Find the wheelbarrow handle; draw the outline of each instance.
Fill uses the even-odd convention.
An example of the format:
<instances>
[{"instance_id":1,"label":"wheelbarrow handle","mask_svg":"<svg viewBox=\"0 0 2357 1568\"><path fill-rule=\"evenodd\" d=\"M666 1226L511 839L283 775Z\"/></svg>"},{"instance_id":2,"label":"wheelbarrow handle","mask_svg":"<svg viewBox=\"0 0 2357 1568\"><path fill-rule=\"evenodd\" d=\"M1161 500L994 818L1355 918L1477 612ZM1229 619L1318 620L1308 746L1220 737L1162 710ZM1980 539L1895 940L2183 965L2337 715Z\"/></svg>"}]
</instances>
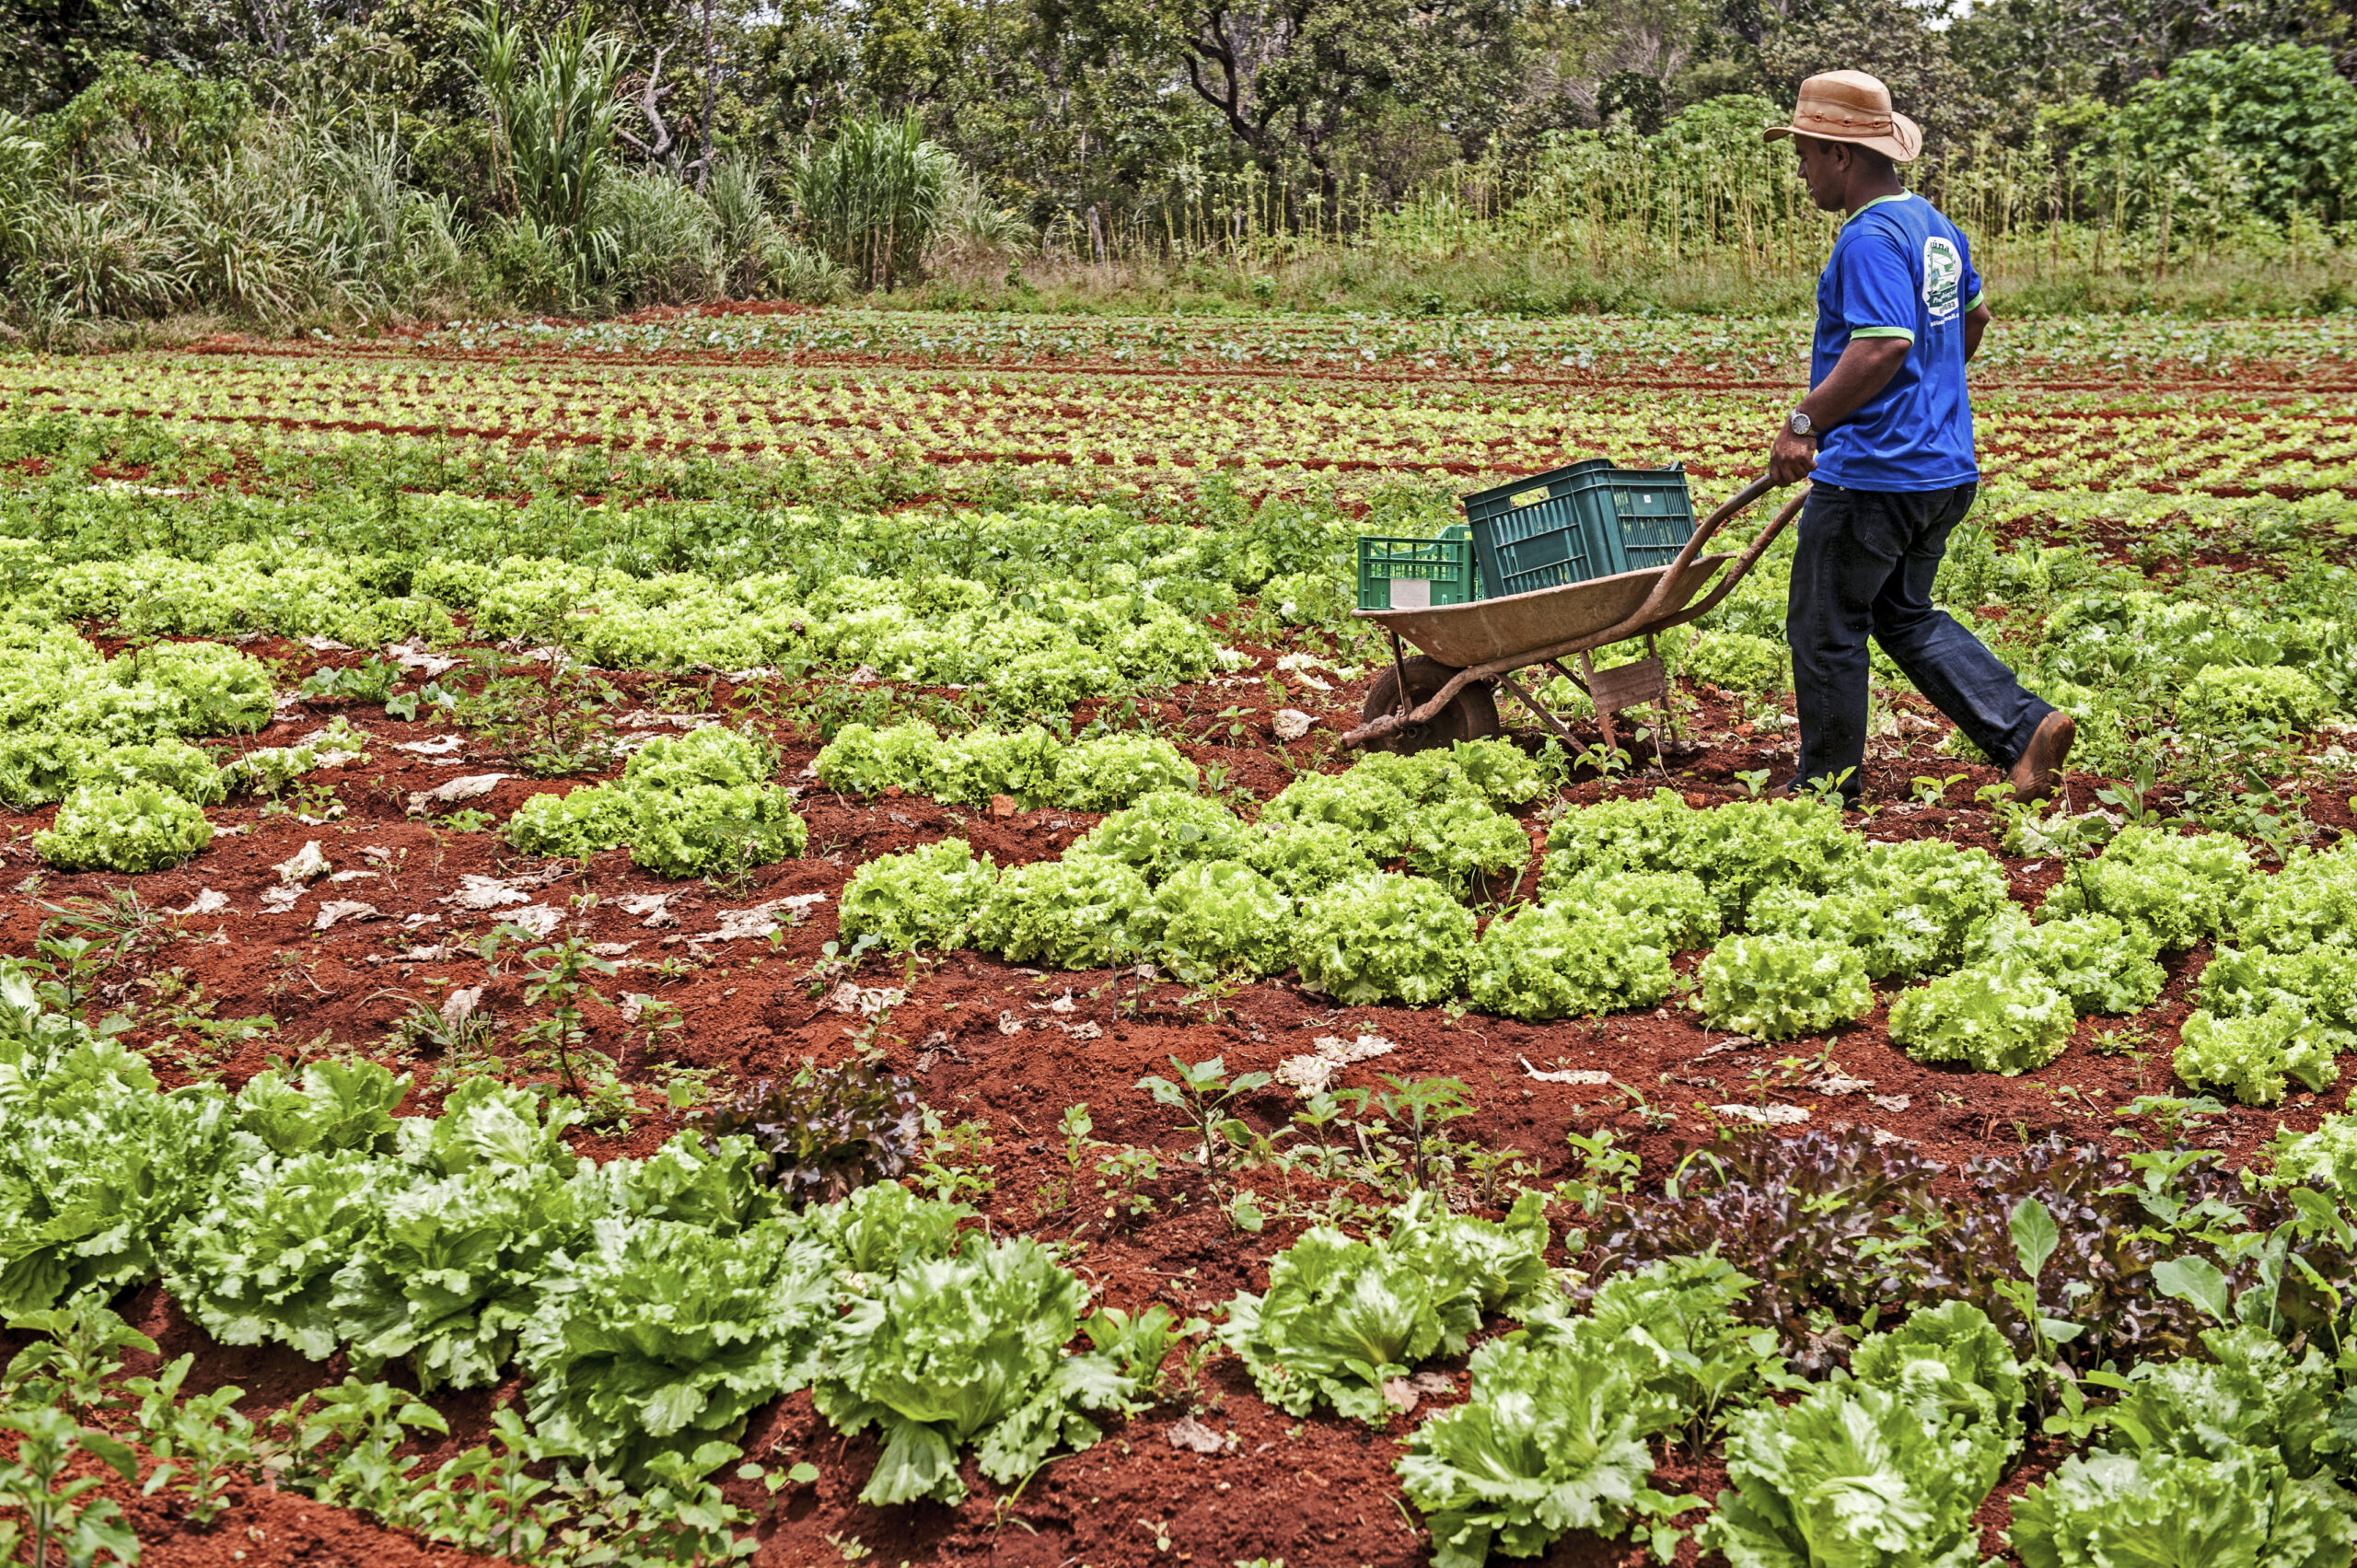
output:
<instances>
[{"instance_id":1,"label":"wheelbarrow handle","mask_svg":"<svg viewBox=\"0 0 2357 1568\"><path fill-rule=\"evenodd\" d=\"M1667 570L1664 572L1642 606L1613 630L1641 626L1655 619L1701 550L1726 521L1739 514L1775 486L1771 474L1762 474L1710 514L1693 532Z\"/></svg>"}]
</instances>

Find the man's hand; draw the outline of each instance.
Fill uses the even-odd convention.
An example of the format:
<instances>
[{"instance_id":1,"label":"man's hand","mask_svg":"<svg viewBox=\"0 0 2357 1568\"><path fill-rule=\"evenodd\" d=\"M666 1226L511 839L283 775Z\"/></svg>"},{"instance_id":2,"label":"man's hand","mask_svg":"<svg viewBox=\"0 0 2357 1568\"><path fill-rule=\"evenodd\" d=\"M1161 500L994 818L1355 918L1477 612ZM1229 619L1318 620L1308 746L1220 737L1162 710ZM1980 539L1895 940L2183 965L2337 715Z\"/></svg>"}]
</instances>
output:
<instances>
[{"instance_id":1,"label":"man's hand","mask_svg":"<svg viewBox=\"0 0 2357 1568\"><path fill-rule=\"evenodd\" d=\"M1779 432L1771 446L1770 471L1772 482L1778 487L1788 486L1809 477L1817 464L1817 442L1816 436L1796 436L1788 427Z\"/></svg>"}]
</instances>

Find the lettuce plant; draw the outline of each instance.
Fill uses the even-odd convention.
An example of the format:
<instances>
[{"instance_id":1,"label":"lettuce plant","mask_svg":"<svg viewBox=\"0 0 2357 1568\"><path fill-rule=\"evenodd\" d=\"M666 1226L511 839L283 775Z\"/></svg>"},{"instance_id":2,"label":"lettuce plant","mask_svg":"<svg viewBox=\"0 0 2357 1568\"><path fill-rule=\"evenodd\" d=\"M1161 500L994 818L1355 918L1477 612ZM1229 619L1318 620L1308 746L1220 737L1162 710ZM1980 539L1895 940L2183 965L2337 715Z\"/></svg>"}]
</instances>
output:
<instances>
[{"instance_id":1,"label":"lettuce plant","mask_svg":"<svg viewBox=\"0 0 2357 1568\"><path fill-rule=\"evenodd\" d=\"M2279 1005L2255 1016L2222 1017L2206 1011L2195 1011L2183 1024L2174 1063L2176 1074L2190 1086L2223 1089L2246 1105L2263 1106L2281 1102L2290 1079L2295 1079L2311 1091L2320 1093L2339 1078L2339 1069L2321 1030L2298 1009Z\"/></svg>"},{"instance_id":2,"label":"lettuce plant","mask_svg":"<svg viewBox=\"0 0 2357 1568\"><path fill-rule=\"evenodd\" d=\"M1958 1298L1914 1311L1895 1330L1864 1336L1852 1354L1851 1370L1861 1383L1884 1388L1905 1396L1934 1425L1990 1426L2003 1434L2010 1450L2020 1444L2026 1383L2005 1340L1981 1309Z\"/></svg>"},{"instance_id":3,"label":"lettuce plant","mask_svg":"<svg viewBox=\"0 0 2357 1568\"><path fill-rule=\"evenodd\" d=\"M1405 852L1408 841L1408 820L1413 805L1408 795L1361 767L1341 774L1304 773L1264 805L1260 819L1264 827L1283 828L1327 822L1352 831L1369 855L1378 861L1392 860Z\"/></svg>"},{"instance_id":4,"label":"lettuce plant","mask_svg":"<svg viewBox=\"0 0 2357 1568\"><path fill-rule=\"evenodd\" d=\"M1585 912L1625 916L1649 928L1656 944L1676 953L1708 947L1722 934L1720 908L1699 877L1685 872L1591 872L1557 881L1546 903L1570 916Z\"/></svg>"},{"instance_id":5,"label":"lettuce plant","mask_svg":"<svg viewBox=\"0 0 2357 1568\"><path fill-rule=\"evenodd\" d=\"M1336 884L1376 870L1375 859L1353 830L1335 823L1306 822L1279 825L1262 824L1248 842L1244 859L1288 897L1300 899L1318 894Z\"/></svg>"},{"instance_id":6,"label":"lettuce plant","mask_svg":"<svg viewBox=\"0 0 2357 1568\"><path fill-rule=\"evenodd\" d=\"M1904 993L1890 1005L1890 1038L1918 1062L1959 1062L1980 1071L2012 1075L2049 1063L2066 1048L2075 1017L2068 999L2025 960L2009 955L1946 975Z\"/></svg>"},{"instance_id":7,"label":"lettuce plant","mask_svg":"<svg viewBox=\"0 0 2357 1568\"><path fill-rule=\"evenodd\" d=\"M1294 956L1305 981L1348 1005L1365 1005L1391 998L1420 1006L1455 995L1462 987L1475 932L1473 916L1433 881L1375 872L1341 883L1304 901L1293 932Z\"/></svg>"},{"instance_id":8,"label":"lettuce plant","mask_svg":"<svg viewBox=\"0 0 2357 1568\"><path fill-rule=\"evenodd\" d=\"M175 1300L216 1339L226 1344L284 1343L315 1362L332 1355L343 1336L333 1301L335 1276L372 1225L377 1206L405 1174L398 1165L365 1152L328 1150L285 1157L272 1154L230 1165L199 1210L184 1219L172 1238L164 1272Z\"/></svg>"},{"instance_id":9,"label":"lettuce plant","mask_svg":"<svg viewBox=\"0 0 2357 1568\"><path fill-rule=\"evenodd\" d=\"M1522 870L1530 857L1530 844L1526 830L1515 819L1500 814L1480 801L1458 798L1414 807L1408 816L1406 827L1408 869L1434 879L1463 896L1482 878Z\"/></svg>"},{"instance_id":10,"label":"lettuce plant","mask_svg":"<svg viewBox=\"0 0 2357 1568\"><path fill-rule=\"evenodd\" d=\"M1582 913L1567 903L1524 911L1511 920L1493 921L1470 954L1469 991L1475 1004L1489 1011L1525 1020L1594 1015L1654 1005L1671 993L1676 983L1657 927L1640 917L1606 912Z\"/></svg>"},{"instance_id":11,"label":"lettuce plant","mask_svg":"<svg viewBox=\"0 0 2357 1568\"><path fill-rule=\"evenodd\" d=\"M372 1062L324 1059L305 1064L297 1083L273 1066L250 1077L237 1097L238 1132L283 1157L319 1151L354 1150L373 1154L391 1154L396 1146L397 1123L391 1113L408 1092L412 1080Z\"/></svg>"},{"instance_id":12,"label":"lettuce plant","mask_svg":"<svg viewBox=\"0 0 2357 1568\"><path fill-rule=\"evenodd\" d=\"M1004 1484L1020 1481L1059 1447L1086 1448L1099 1434L1083 1411L1130 1409L1153 1368L1128 1364L1103 1347L1074 1354L1066 1351L1087 1303L1087 1289L1043 1247L1022 1236L994 1242L971 1233L946 1257L903 1256L889 1282L873 1294L857 1295L825 1336L813 1394L818 1410L844 1434L879 1426L884 1447L860 1500L877 1507L926 1499L955 1504L967 1495L957 1468L959 1451L971 1443L982 1474Z\"/></svg>"},{"instance_id":13,"label":"lettuce plant","mask_svg":"<svg viewBox=\"0 0 2357 1568\"><path fill-rule=\"evenodd\" d=\"M2236 945L2291 954L2319 945L2346 949L2357 948L2357 838L2346 837L2329 852L2319 854L2295 848L2279 874L2255 879L2231 923Z\"/></svg>"},{"instance_id":14,"label":"lettuce plant","mask_svg":"<svg viewBox=\"0 0 2357 1568\"><path fill-rule=\"evenodd\" d=\"M817 778L829 788L845 794L877 794L888 787L909 788L925 776L935 754L944 748L944 741L933 726L918 721L878 730L862 722L844 725L813 760Z\"/></svg>"},{"instance_id":15,"label":"lettuce plant","mask_svg":"<svg viewBox=\"0 0 2357 1568\"><path fill-rule=\"evenodd\" d=\"M1988 934L1987 946L1991 957L2014 956L2038 971L2068 999L2075 1014L2129 1015L2152 1005L2167 981L2166 972L2157 961L2154 938L2146 926L2131 925L2106 913L2088 913L2050 920L2039 925L2015 919L1997 923Z\"/></svg>"},{"instance_id":16,"label":"lettuce plant","mask_svg":"<svg viewBox=\"0 0 2357 1568\"><path fill-rule=\"evenodd\" d=\"M2331 707L2330 699L2301 670L2282 666L2263 667L2209 665L2197 671L2184 688L2177 707L2178 723L2189 731L2204 735L2231 735L2254 726L2278 736L2310 729Z\"/></svg>"},{"instance_id":17,"label":"lettuce plant","mask_svg":"<svg viewBox=\"0 0 2357 1568\"><path fill-rule=\"evenodd\" d=\"M1180 968L1259 976L1278 972L1291 960L1285 933L1294 904L1269 878L1237 860L1213 860L1184 863L1164 882L1154 896L1162 949Z\"/></svg>"},{"instance_id":18,"label":"lettuce plant","mask_svg":"<svg viewBox=\"0 0 2357 1568\"><path fill-rule=\"evenodd\" d=\"M1170 741L1158 737L1126 731L1074 743L1061 754L1057 766L1054 805L1074 810L1106 812L1116 810L1157 791L1191 791L1199 782L1199 772Z\"/></svg>"},{"instance_id":19,"label":"lettuce plant","mask_svg":"<svg viewBox=\"0 0 2357 1568\"><path fill-rule=\"evenodd\" d=\"M1157 791L1105 818L1098 826L1066 852L1066 860L1093 857L1116 861L1136 870L1151 885L1157 885L1182 865L1207 861L1230 860L1242 854L1249 841L1249 831L1225 805L1201 796L1175 791Z\"/></svg>"},{"instance_id":20,"label":"lettuce plant","mask_svg":"<svg viewBox=\"0 0 2357 1568\"><path fill-rule=\"evenodd\" d=\"M1712 630L1698 633L1678 656L1678 672L1731 691L1763 692L1786 689L1789 655L1784 645L1740 632Z\"/></svg>"},{"instance_id":21,"label":"lettuce plant","mask_svg":"<svg viewBox=\"0 0 2357 1568\"><path fill-rule=\"evenodd\" d=\"M1154 906L1144 878L1116 860L1086 860L1034 863L1004 871L971 918L975 946L1015 962L1039 961L1063 969L1101 968L1123 962L1155 937Z\"/></svg>"},{"instance_id":22,"label":"lettuce plant","mask_svg":"<svg viewBox=\"0 0 2357 1568\"><path fill-rule=\"evenodd\" d=\"M870 1184L895 1180L910 1168L921 1152L923 1114L908 1080L868 1063L855 1061L831 1067L807 1066L786 1080L761 1080L732 1100L699 1118L707 1144L716 1150L722 1140L739 1135L750 1141L755 1154L748 1167L795 1202L832 1202Z\"/></svg>"},{"instance_id":23,"label":"lettuce plant","mask_svg":"<svg viewBox=\"0 0 2357 1568\"><path fill-rule=\"evenodd\" d=\"M1373 1423L1388 1418L1381 1387L1435 1353L1461 1354L1486 1308L1515 1310L1536 1297L1545 1280L1541 1260L1549 1235L1538 1196L1526 1194L1505 1224L1434 1215L1424 1194L1402 1211L1386 1240L1361 1242L1330 1226L1316 1226L1271 1261L1268 1292L1237 1295L1220 1337L1243 1360L1264 1398L1300 1417L1327 1403L1345 1416Z\"/></svg>"},{"instance_id":24,"label":"lettuce plant","mask_svg":"<svg viewBox=\"0 0 2357 1568\"><path fill-rule=\"evenodd\" d=\"M538 1304L521 1326L520 1353L534 1376L526 1391L530 1418L540 1434L589 1458L614 1461L626 1479L645 1475L647 1459L659 1451L735 1440L752 1409L807 1383L816 1347L836 1311L831 1250L784 1220L768 1221L734 1235L715 1235L703 1225L668 1220L606 1218L594 1223L588 1246L553 1256Z\"/></svg>"},{"instance_id":25,"label":"lettuce plant","mask_svg":"<svg viewBox=\"0 0 2357 1568\"><path fill-rule=\"evenodd\" d=\"M145 784L201 806L218 803L227 793L221 771L204 751L178 739L162 739L152 743L122 745L83 752L75 762L75 783L125 787Z\"/></svg>"},{"instance_id":26,"label":"lettuce plant","mask_svg":"<svg viewBox=\"0 0 2357 1568\"><path fill-rule=\"evenodd\" d=\"M2049 1480L2030 1486L2014 1504L2008 1541L2024 1568L2107 1568L2125 1563L2200 1563L2204 1568L2342 1568L2351 1558L2348 1514L2331 1488L2293 1479L2271 1454L2234 1446L2216 1457L2167 1453L2142 1456L2100 1451L2066 1458Z\"/></svg>"},{"instance_id":27,"label":"lettuce plant","mask_svg":"<svg viewBox=\"0 0 2357 1568\"><path fill-rule=\"evenodd\" d=\"M2222 834L2182 836L2139 824L2123 829L2095 861L2076 866L2045 899L2038 914L2043 921L2090 912L2107 913L2150 931L2160 947L2181 951L2227 929L2230 918L2250 889L2253 875L2249 852L2236 839Z\"/></svg>"},{"instance_id":28,"label":"lettuce plant","mask_svg":"<svg viewBox=\"0 0 2357 1568\"><path fill-rule=\"evenodd\" d=\"M2357 947L2314 946L2291 953L2239 949L2221 945L2202 972L2196 995L2201 1008L2220 1017L2242 1017L2276 1011L2296 1014L2309 1020L2336 1051L2357 1050Z\"/></svg>"},{"instance_id":29,"label":"lettuce plant","mask_svg":"<svg viewBox=\"0 0 2357 1568\"><path fill-rule=\"evenodd\" d=\"M761 784L725 785L697 784L669 793L643 788L629 790L632 811L630 850L633 864L669 877L725 875L800 855L807 844L807 827L794 808L793 793L778 785Z\"/></svg>"},{"instance_id":30,"label":"lettuce plant","mask_svg":"<svg viewBox=\"0 0 2357 1568\"><path fill-rule=\"evenodd\" d=\"M562 793L545 792L530 796L510 817L503 831L507 842L522 854L580 859L628 842L633 819L633 798L621 790L608 786L586 786Z\"/></svg>"},{"instance_id":31,"label":"lettuce plant","mask_svg":"<svg viewBox=\"0 0 2357 1568\"><path fill-rule=\"evenodd\" d=\"M988 855L976 860L966 840L949 837L932 845L865 861L856 869L842 893L839 930L846 940L873 934L888 952L919 948L952 949L965 945L972 919L991 893L999 873Z\"/></svg>"},{"instance_id":32,"label":"lettuce plant","mask_svg":"<svg viewBox=\"0 0 2357 1568\"><path fill-rule=\"evenodd\" d=\"M2343 1203L2357 1198L2357 1115L2328 1112L2313 1132L2296 1133L2282 1128L2264 1152L2271 1167L2271 1181L2283 1186L2306 1186L2339 1194Z\"/></svg>"},{"instance_id":33,"label":"lettuce plant","mask_svg":"<svg viewBox=\"0 0 2357 1568\"><path fill-rule=\"evenodd\" d=\"M62 870L100 870L131 873L149 872L178 865L207 847L214 829L195 804L145 783L125 785L87 784L77 786L60 807L52 829L34 835L32 847L44 862Z\"/></svg>"},{"instance_id":34,"label":"lettuce plant","mask_svg":"<svg viewBox=\"0 0 2357 1568\"><path fill-rule=\"evenodd\" d=\"M1725 1462L1734 1491L1720 1493L1716 1512L1698 1532L1702 1546L1724 1552L1733 1568L1796 1568L1805 1564L1851 1563L1914 1568L1975 1568L1980 1561L1974 1515L2001 1475L2010 1447L2001 1429L1993 1425L1927 1420L1905 1392L1838 1379L1788 1407L1763 1405L1739 1412L1731 1421Z\"/></svg>"},{"instance_id":35,"label":"lettuce plant","mask_svg":"<svg viewBox=\"0 0 2357 1568\"><path fill-rule=\"evenodd\" d=\"M1844 944L1776 935L1738 935L1721 943L1701 965L1702 1015L1712 1026L1767 1040L1782 1040L1821 1031L1862 1016L1872 1005L1872 993L1860 954Z\"/></svg>"},{"instance_id":36,"label":"lettuce plant","mask_svg":"<svg viewBox=\"0 0 2357 1568\"><path fill-rule=\"evenodd\" d=\"M773 748L749 735L721 725L708 725L679 736L656 736L627 759L620 783L627 789L677 793L699 784L730 787L766 783L775 775L779 762Z\"/></svg>"}]
</instances>

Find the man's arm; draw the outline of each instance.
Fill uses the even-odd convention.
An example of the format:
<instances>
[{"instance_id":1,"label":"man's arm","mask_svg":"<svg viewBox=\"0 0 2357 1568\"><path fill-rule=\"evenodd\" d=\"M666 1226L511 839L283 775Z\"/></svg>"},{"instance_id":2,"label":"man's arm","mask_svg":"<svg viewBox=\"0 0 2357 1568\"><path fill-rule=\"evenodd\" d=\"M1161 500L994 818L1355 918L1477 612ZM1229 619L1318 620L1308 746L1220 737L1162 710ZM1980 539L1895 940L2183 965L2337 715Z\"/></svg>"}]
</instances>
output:
<instances>
[{"instance_id":1,"label":"man's arm","mask_svg":"<svg viewBox=\"0 0 2357 1568\"><path fill-rule=\"evenodd\" d=\"M1829 375L1795 406L1819 432L1841 423L1882 391L1901 367L1912 345L1911 336L1852 337ZM1817 439L1794 436L1788 426L1779 430L1771 447L1770 473L1778 486L1789 485L1808 476L1816 465Z\"/></svg>"},{"instance_id":2,"label":"man's arm","mask_svg":"<svg viewBox=\"0 0 2357 1568\"><path fill-rule=\"evenodd\" d=\"M1991 319L1991 315L1984 301L1975 304L1964 318L1964 356L1968 363L1976 354L1986 330Z\"/></svg>"}]
</instances>

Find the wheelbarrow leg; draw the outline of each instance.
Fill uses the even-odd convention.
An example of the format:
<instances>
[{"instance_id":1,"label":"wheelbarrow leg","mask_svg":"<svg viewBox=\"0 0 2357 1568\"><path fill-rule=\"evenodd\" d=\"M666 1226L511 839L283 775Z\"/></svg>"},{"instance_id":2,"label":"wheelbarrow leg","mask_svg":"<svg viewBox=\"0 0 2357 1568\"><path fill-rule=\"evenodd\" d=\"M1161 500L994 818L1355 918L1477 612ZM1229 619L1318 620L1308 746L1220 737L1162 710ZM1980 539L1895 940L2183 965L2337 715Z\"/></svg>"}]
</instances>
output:
<instances>
[{"instance_id":1,"label":"wheelbarrow leg","mask_svg":"<svg viewBox=\"0 0 2357 1568\"><path fill-rule=\"evenodd\" d=\"M1602 734L1604 747L1608 756L1618 749L1612 714L1601 703L1596 703L1596 710ZM1589 654L1584 650L1577 656L1584 679L1580 685L1594 697L1594 671Z\"/></svg>"},{"instance_id":2,"label":"wheelbarrow leg","mask_svg":"<svg viewBox=\"0 0 2357 1568\"><path fill-rule=\"evenodd\" d=\"M1501 675L1495 678L1498 684L1515 697L1571 749L1576 753L1579 745L1570 731L1535 699L1509 676Z\"/></svg>"}]
</instances>

